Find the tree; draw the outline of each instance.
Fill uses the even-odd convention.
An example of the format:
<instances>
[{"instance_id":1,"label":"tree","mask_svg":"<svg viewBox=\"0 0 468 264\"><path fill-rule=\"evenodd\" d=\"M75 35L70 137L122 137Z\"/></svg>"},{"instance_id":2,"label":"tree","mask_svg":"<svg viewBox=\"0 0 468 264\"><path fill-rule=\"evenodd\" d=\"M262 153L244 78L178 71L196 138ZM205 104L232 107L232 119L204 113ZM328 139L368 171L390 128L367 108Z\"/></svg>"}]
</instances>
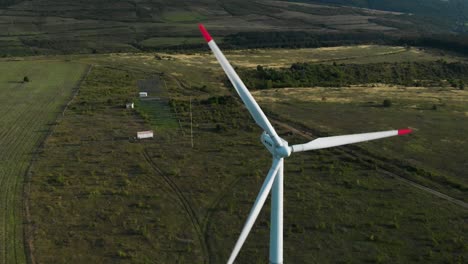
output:
<instances>
[{"instance_id":1,"label":"tree","mask_svg":"<svg viewBox=\"0 0 468 264\"><path fill-rule=\"evenodd\" d=\"M24 82L29 82L29 78L26 76L24 76L23 81Z\"/></svg>"}]
</instances>

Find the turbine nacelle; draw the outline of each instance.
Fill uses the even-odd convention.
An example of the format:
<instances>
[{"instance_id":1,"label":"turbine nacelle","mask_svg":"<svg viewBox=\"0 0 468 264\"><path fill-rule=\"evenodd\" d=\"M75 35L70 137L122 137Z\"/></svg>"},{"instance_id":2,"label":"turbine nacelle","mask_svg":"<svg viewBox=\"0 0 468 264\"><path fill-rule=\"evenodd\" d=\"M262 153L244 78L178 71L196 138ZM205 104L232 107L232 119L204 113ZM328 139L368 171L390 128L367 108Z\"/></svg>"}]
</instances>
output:
<instances>
[{"instance_id":1,"label":"turbine nacelle","mask_svg":"<svg viewBox=\"0 0 468 264\"><path fill-rule=\"evenodd\" d=\"M268 133L264 132L263 132L261 136L261 141L263 144L274 157L279 158L289 157L291 155L292 149L288 144L288 142L281 138L278 138L281 140L282 144L281 146L274 143L273 139L272 138Z\"/></svg>"}]
</instances>

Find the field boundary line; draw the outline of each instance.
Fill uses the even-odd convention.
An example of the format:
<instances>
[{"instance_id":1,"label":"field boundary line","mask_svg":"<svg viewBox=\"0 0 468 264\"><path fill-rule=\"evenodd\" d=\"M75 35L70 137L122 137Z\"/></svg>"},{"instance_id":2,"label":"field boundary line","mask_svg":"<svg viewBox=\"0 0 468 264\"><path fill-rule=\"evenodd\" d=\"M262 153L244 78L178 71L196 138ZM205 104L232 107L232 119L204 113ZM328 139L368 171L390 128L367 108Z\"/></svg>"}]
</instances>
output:
<instances>
[{"instance_id":1,"label":"field boundary line","mask_svg":"<svg viewBox=\"0 0 468 264\"><path fill-rule=\"evenodd\" d=\"M65 112L68 108L71 103L75 99L84 80L87 78L93 67L93 65L88 65L86 70L76 84L72 90L72 94L70 100L63 107L61 114L57 115L54 125L50 127L46 134L40 142L41 142L36 148L30 161L24 176L23 191L23 214L24 218L23 223L23 234L24 246L26 258L27 263L32 264L36 264L37 262L34 255L35 250L34 247L34 238L33 240L34 228L33 223L31 219L30 209L30 205L29 203L30 199L31 181L33 164L37 159L39 154L39 150L43 148L47 139L52 135L57 125L57 121L63 118Z\"/></svg>"},{"instance_id":2,"label":"field boundary line","mask_svg":"<svg viewBox=\"0 0 468 264\"><path fill-rule=\"evenodd\" d=\"M392 177L409 185L445 200L462 207L468 210L468 204L460 200L440 192L407 179L392 172L388 170L380 168L379 171L383 173L388 176ZM311 140L315 139L308 132L297 129L290 125L280 121L276 119L270 118L273 123L278 125L306 139ZM351 155L348 152L344 151L347 155ZM364 156L361 154L356 154L359 156Z\"/></svg>"}]
</instances>

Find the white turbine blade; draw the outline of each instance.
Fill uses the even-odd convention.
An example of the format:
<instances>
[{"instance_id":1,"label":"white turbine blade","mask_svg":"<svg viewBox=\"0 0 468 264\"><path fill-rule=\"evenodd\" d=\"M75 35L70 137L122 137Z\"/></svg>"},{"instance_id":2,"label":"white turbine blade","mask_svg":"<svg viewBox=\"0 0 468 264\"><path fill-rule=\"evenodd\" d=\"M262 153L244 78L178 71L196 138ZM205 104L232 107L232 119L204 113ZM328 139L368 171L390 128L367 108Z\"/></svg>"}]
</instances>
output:
<instances>
[{"instance_id":1,"label":"white turbine blade","mask_svg":"<svg viewBox=\"0 0 468 264\"><path fill-rule=\"evenodd\" d=\"M220 64L239 95L241 99L252 116L257 124L267 132L272 138L276 145L282 146L283 144L276 132L264 113L259 106L251 94L226 58L210 35L202 24L199 24L199 28L201 32L208 44L210 48Z\"/></svg>"},{"instance_id":2,"label":"white turbine blade","mask_svg":"<svg viewBox=\"0 0 468 264\"><path fill-rule=\"evenodd\" d=\"M263 184L254 204L244 226L227 263L232 264L237 256L249 233L255 222L255 221L259 214L264 204L271 189L279 168L282 163L282 159L274 159L271 167Z\"/></svg>"},{"instance_id":3,"label":"white turbine blade","mask_svg":"<svg viewBox=\"0 0 468 264\"><path fill-rule=\"evenodd\" d=\"M314 140L304 144L292 145L292 152L299 152L311 150L328 148L338 146L355 143L373 140L389 137L408 134L413 131L410 129L403 129L399 130L395 130L379 132L367 133L347 135L337 136L318 138Z\"/></svg>"}]
</instances>

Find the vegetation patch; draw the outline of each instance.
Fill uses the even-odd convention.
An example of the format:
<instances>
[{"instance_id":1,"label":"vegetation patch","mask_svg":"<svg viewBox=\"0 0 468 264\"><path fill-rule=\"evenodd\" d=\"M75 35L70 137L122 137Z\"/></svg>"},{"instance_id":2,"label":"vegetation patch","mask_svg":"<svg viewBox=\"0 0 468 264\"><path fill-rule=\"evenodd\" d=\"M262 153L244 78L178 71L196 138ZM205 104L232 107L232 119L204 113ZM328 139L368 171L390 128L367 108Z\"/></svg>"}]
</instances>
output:
<instances>
[{"instance_id":1,"label":"vegetation patch","mask_svg":"<svg viewBox=\"0 0 468 264\"><path fill-rule=\"evenodd\" d=\"M344 86L369 83L382 83L397 84L409 86L443 86L447 81L454 88L464 89L465 82L468 82L468 64L458 62L448 63L444 61L437 61L433 62L410 62L388 63L362 64L339 64L333 63L332 65L303 63L295 63L289 68L278 69L266 68L259 65L256 70L251 70L240 72L244 81L249 87L259 89L279 88L284 87L339 86Z\"/></svg>"},{"instance_id":2,"label":"vegetation patch","mask_svg":"<svg viewBox=\"0 0 468 264\"><path fill-rule=\"evenodd\" d=\"M157 133L161 130L168 129L177 129L178 125L175 117L175 113L173 113L169 107L167 100L140 100L136 105L136 111L141 115L143 119L147 122L154 128L158 130Z\"/></svg>"}]
</instances>

